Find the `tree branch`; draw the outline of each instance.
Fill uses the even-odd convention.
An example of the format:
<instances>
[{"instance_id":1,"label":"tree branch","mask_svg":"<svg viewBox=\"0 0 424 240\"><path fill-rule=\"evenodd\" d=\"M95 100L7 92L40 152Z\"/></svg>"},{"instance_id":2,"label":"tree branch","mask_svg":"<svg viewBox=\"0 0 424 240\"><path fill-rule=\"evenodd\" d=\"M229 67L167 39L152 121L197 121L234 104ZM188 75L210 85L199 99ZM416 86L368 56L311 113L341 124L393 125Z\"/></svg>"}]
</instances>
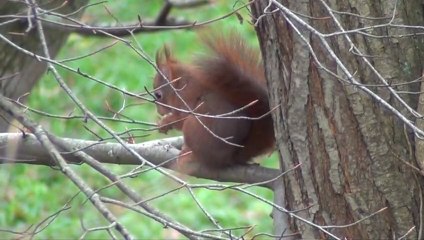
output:
<instances>
[{"instance_id":1,"label":"tree branch","mask_svg":"<svg viewBox=\"0 0 424 240\"><path fill-rule=\"evenodd\" d=\"M0 163L21 163L51 166L55 166L56 164L47 151L41 147L40 143L33 134L9 133L0 133L0 153L1 159ZM253 184L262 183L258 185L273 189L273 180L277 178L282 173L276 169L265 168L255 164L251 165L239 166L218 170L196 167L190 175L201 178L209 179L224 182L232 182ZM92 157L103 163L126 165L139 165L140 161L136 158L119 143L92 141L78 139L62 138L54 138L54 141L67 146L71 149L81 150ZM183 141L181 137L170 138L152 141L136 144L128 144L127 146L155 165L169 168L169 167L177 157L179 153L179 148ZM81 164L81 161L70 152L60 152L69 164Z\"/></svg>"},{"instance_id":2,"label":"tree branch","mask_svg":"<svg viewBox=\"0 0 424 240\"><path fill-rule=\"evenodd\" d=\"M174 8L178 8L182 9L187 8L192 8L208 4L211 1L205 0L188 0L183 1L166 1L156 17L154 21L143 21L140 17L138 22L127 23L119 24L122 26L113 26L109 24L101 26L95 26L93 25L89 26L85 24L78 26L64 23L66 22L53 21L46 18L40 18L40 20L44 21L44 25L51 28L66 32L73 32L81 35L94 36L105 36L98 33L107 33L119 37L127 36L142 32L153 32L167 30L175 28L190 28L194 26L195 22L188 21L169 17L170 12ZM75 22L74 20L66 15L58 14L54 12L41 9L38 10L47 15L51 15L62 18L62 20L66 20L71 22ZM28 16L22 16L22 22L26 25L28 20Z\"/></svg>"}]
</instances>

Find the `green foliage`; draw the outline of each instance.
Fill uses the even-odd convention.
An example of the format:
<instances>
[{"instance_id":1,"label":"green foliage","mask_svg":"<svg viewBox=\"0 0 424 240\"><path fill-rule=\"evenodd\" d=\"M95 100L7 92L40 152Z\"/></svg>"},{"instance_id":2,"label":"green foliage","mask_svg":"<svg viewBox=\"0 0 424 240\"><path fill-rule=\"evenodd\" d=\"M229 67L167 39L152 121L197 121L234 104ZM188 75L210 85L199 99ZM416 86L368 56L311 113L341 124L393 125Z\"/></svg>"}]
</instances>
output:
<instances>
[{"instance_id":1,"label":"green foliage","mask_svg":"<svg viewBox=\"0 0 424 240\"><path fill-rule=\"evenodd\" d=\"M6 177L0 178L1 186L6 186L0 195L0 225L18 231L28 228L32 224L37 224L69 203L70 208L60 212L52 222L41 224L47 228L37 235L38 239L78 238L83 234L81 220L87 228L108 225L75 186L58 171L46 167L16 165L0 170ZM124 43L118 42L112 47L88 57L65 63L70 67L101 80L108 84L136 93L143 93L145 88L151 89L154 68ZM129 118L148 123L155 123L157 116L153 104L126 96L119 92L68 70L59 68L60 74L76 96L88 109L98 116L113 117L124 105L129 106L119 113ZM244 226L256 226L251 234L262 232L271 232L272 222L270 217L271 207L258 200L233 190L217 191L195 188L194 193L198 200L219 223L224 228ZM102 5L96 5L87 9L84 21L98 23L111 22L117 25L136 20L138 15L145 19L154 17L164 1L145 1L110 1ZM196 40L196 34L189 30L175 30L145 34L141 33L134 38L126 38L136 47L138 43L149 60L153 60L156 51L166 43L172 46L175 55L180 59L191 59L192 55L202 51ZM28 106L48 113L66 116L82 114L75 104L63 91L51 74L47 73L31 93ZM181 189L151 201L152 205L181 222L200 230L214 227L204 215L186 189ZM60 136L89 139L97 139L97 135L108 139L108 134L91 121L85 122L82 118L68 120L58 119L32 113L31 117L42 123L45 128ZM148 218L118 207L110 206L112 210L127 227L140 239L183 238L172 230ZM175 183L163 176L153 172L125 180L125 182L141 193L146 198L154 198L176 187ZM109 38L85 37L72 34L57 59L65 59L84 55L111 44L116 40ZM216 5L199 8L173 11L171 15L199 22L220 17L233 10L234 1L219 1ZM91 186L107 196L125 200L124 196L114 187L103 188L110 183L87 166L72 166ZM241 25L238 17L234 16L216 22L212 26L216 28L241 30L251 44L257 44L246 12L241 12L246 21ZM151 129L151 125L133 124L126 124L110 121L104 121L110 128L118 132L133 128ZM164 137L153 131L139 131L131 133L138 137L137 142ZM104 230L87 233L86 239L98 239L111 238ZM271 201L273 195L270 191L259 188L247 189ZM128 172L132 168L127 166L108 166L117 174ZM267 165L275 166L276 157L267 161ZM190 182L211 183L204 180L186 179ZM108 11L112 13L120 22L114 22ZM242 230L235 233L242 234Z\"/></svg>"}]
</instances>

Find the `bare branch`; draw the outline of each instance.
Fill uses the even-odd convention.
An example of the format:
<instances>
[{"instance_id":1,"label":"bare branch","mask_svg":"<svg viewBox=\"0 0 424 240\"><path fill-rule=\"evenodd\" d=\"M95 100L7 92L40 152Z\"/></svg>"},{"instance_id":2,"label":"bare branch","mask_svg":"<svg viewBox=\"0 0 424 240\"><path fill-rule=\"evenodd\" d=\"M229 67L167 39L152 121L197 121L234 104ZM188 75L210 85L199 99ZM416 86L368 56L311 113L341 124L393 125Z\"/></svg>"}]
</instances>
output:
<instances>
[{"instance_id":1,"label":"bare branch","mask_svg":"<svg viewBox=\"0 0 424 240\"><path fill-rule=\"evenodd\" d=\"M21 163L52 166L57 165L49 155L48 151L44 150L34 135L30 134L23 135L19 133L2 133L0 136L0 143L2 163ZM141 163L119 143L103 142L64 138L54 138L75 151L71 152L60 152L65 157L67 162L73 164L81 164L81 160L71 154L77 151L82 151L94 158L103 163L126 165L137 165ZM232 168L213 171L199 167L194 169L191 175L202 178L210 179L224 182L252 183L264 182L261 186L271 187L272 183L267 181L277 177L281 174L279 170L266 168L254 164L245 166L235 166ZM127 144L129 148L136 152L155 165L160 166L167 167L171 164L169 161L177 158L179 154L179 148L184 140L180 137L152 141L138 144ZM6 152L12 146L17 149L15 154Z\"/></svg>"}]
</instances>

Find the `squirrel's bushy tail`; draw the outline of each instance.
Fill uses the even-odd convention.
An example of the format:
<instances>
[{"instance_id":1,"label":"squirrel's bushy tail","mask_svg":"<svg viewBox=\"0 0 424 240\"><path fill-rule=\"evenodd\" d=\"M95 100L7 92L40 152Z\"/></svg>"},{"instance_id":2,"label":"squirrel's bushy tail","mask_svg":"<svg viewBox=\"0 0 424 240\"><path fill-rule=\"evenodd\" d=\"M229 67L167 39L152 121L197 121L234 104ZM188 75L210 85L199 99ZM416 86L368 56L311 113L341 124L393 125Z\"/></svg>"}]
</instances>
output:
<instances>
[{"instance_id":1,"label":"squirrel's bushy tail","mask_svg":"<svg viewBox=\"0 0 424 240\"><path fill-rule=\"evenodd\" d=\"M255 109L255 115L261 115L269 111L268 97L263 65L258 51L246 45L244 40L236 33L229 33L225 35L215 31L200 34L200 39L211 51L197 58L195 62L199 70L199 78L201 82L220 94L237 107L242 107L254 101L258 101L252 109ZM247 112L251 112L248 107Z\"/></svg>"}]
</instances>

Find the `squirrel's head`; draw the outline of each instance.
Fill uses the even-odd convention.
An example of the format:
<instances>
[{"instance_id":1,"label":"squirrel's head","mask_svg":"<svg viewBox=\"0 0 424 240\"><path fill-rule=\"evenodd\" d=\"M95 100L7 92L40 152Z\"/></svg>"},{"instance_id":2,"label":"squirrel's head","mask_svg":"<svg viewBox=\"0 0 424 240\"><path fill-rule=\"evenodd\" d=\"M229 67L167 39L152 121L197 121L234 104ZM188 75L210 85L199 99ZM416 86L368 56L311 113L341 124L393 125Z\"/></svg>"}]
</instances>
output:
<instances>
[{"instance_id":1,"label":"squirrel's head","mask_svg":"<svg viewBox=\"0 0 424 240\"><path fill-rule=\"evenodd\" d=\"M161 116L172 111L169 108L162 105L172 105L176 97L174 88L179 88L177 83L180 78L177 70L180 63L174 58L173 58L169 47L165 45L163 48L156 53L156 59L157 73L155 77L153 82L154 92L155 101L162 104L156 104L158 112Z\"/></svg>"}]
</instances>

